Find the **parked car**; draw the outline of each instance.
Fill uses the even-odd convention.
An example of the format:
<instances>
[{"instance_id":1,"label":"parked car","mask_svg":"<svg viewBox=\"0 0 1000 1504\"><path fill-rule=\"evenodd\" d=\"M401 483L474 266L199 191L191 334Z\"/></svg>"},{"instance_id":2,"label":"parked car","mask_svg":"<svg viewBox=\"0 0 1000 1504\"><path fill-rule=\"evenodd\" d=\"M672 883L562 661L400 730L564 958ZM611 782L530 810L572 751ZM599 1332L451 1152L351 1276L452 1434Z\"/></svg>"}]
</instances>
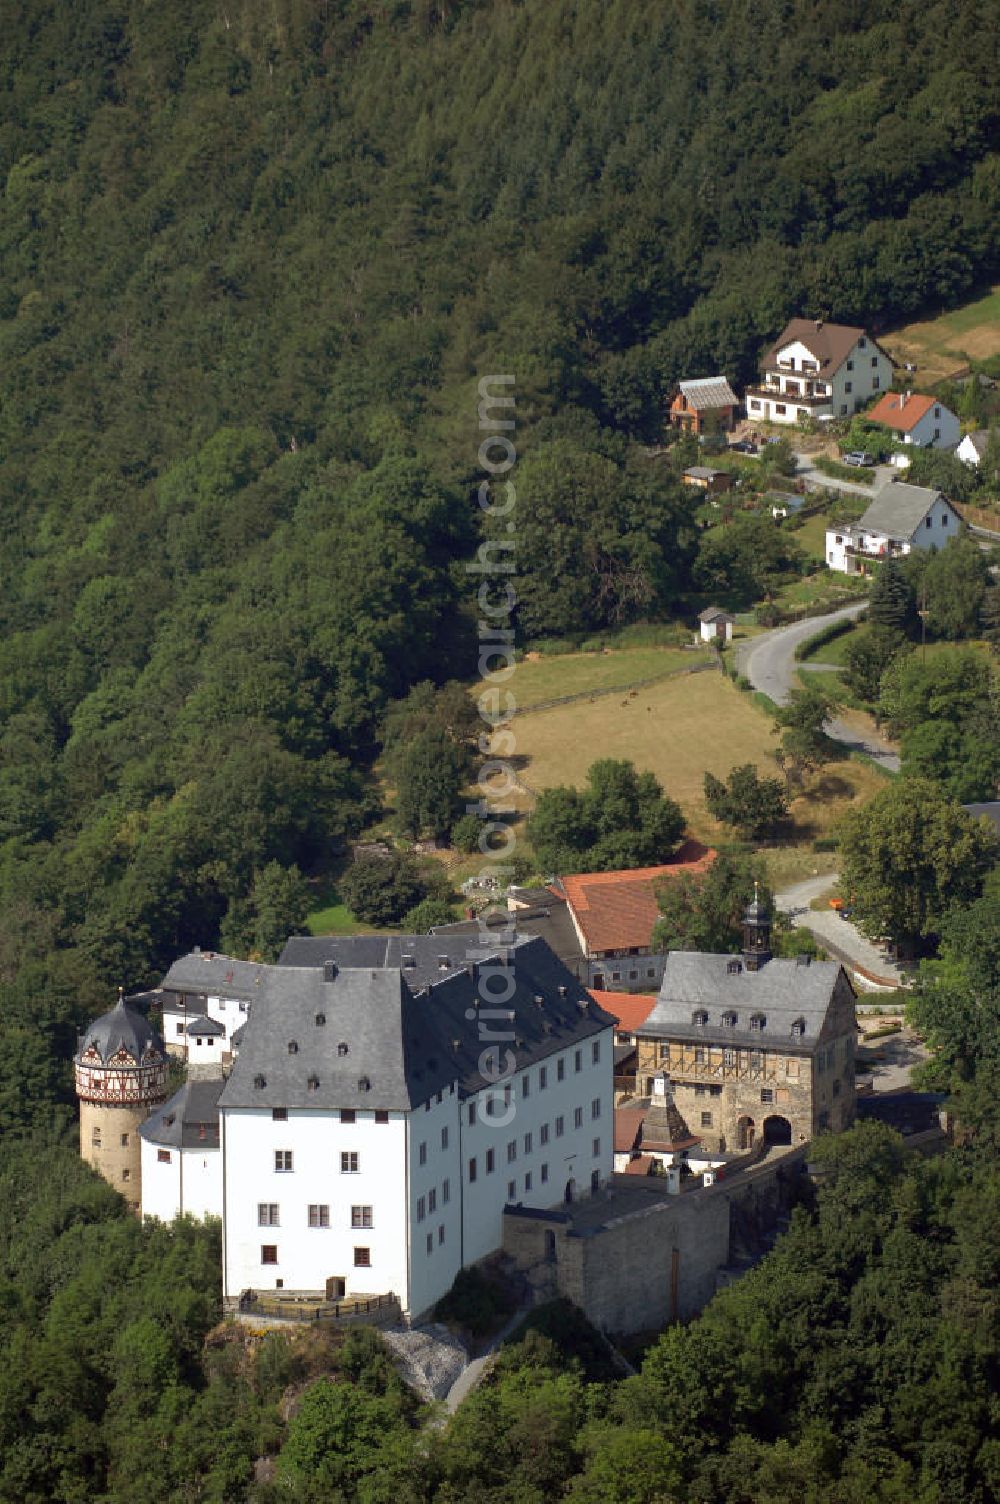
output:
<instances>
[{"instance_id":1,"label":"parked car","mask_svg":"<svg viewBox=\"0 0 1000 1504\"><path fill-rule=\"evenodd\" d=\"M729 444L730 451L751 455L757 455L757 445L748 440L740 440Z\"/></svg>"},{"instance_id":2,"label":"parked car","mask_svg":"<svg viewBox=\"0 0 1000 1504\"><path fill-rule=\"evenodd\" d=\"M859 467L869 467L875 464L874 457L866 452L860 451L854 451L844 454L842 458L845 465Z\"/></svg>"}]
</instances>

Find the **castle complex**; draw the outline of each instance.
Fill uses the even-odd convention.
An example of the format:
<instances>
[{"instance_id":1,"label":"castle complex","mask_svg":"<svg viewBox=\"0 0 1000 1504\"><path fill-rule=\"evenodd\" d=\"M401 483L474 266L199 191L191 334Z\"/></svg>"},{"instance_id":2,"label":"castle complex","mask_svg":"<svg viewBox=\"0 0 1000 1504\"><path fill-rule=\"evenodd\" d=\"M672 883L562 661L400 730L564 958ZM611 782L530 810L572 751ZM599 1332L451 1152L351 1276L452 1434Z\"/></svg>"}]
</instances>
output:
<instances>
[{"instance_id":1,"label":"castle complex","mask_svg":"<svg viewBox=\"0 0 1000 1504\"><path fill-rule=\"evenodd\" d=\"M702 1164L706 1172L767 1144L802 1145L819 1130L847 1128L854 1117L854 995L840 965L771 958L769 916L755 900L745 911L743 956L671 952L656 1005L637 1032L636 1106L619 1110L621 1176L616 1177L615 1022L539 935L453 948L445 935L290 940L279 965L261 965L198 950L174 963L156 994L168 1043L124 1000L83 1034L76 1058L82 1153L142 1214L168 1221L181 1213L223 1219L223 1298L227 1310L252 1310L261 1301L324 1301L392 1295L412 1318L430 1311L462 1269L502 1250L511 1218L542 1219L594 1196L614 1200L627 1176L664 1174L663 1191L679 1196L682 1176ZM186 1084L166 1101L167 1050L188 1064Z\"/></svg>"}]
</instances>

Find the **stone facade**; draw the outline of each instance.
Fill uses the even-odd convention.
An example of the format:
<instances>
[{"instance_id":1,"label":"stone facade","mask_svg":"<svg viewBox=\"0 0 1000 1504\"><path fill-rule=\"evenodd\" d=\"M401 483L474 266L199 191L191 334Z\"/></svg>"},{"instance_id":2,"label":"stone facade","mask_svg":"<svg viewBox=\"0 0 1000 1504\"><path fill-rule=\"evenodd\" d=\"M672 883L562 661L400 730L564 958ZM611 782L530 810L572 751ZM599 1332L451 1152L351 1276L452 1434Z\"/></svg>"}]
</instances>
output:
<instances>
[{"instance_id":1,"label":"stone facade","mask_svg":"<svg viewBox=\"0 0 1000 1504\"><path fill-rule=\"evenodd\" d=\"M133 1212L138 1213L141 1205L141 1141L139 1128L149 1115L150 1106L146 1104L114 1105L82 1099L80 1103L80 1156L124 1197Z\"/></svg>"},{"instance_id":2,"label":"stone facade","mask_svg":"<svg viewBox=\"0 0 1000 1504\"><path fill-rule=\"evenodd\" d=\"M638 1040L637 1089L642 1096L652 1095L654 1075L665 1070L670 1077L675 1104L693 1134L698 1135L707 1149L725 1153L750 1150L763 1134L774 1142L803 1143L823 1130L842 1131L853 1123L855 1111L854 1065L856 1036L854 996L845 976L839 979L824 1031L813 1049L798 1051L762 1040L760 1049L728 1046L719 1032L709 1035L702 1046L667 1038Z\"/></svg>"},{"instance_id":3,"label":"stone facade","mask_svg":"<svg viewBox=\"0 0 1000 1504\"><path fill-rule=\"evenodd\" d=\"M617 1175L595 1195L572 1206L542 1211L508 1208L504 1218L503 1251L526 1280L539 1302L560 1295L570 1298L600 1330L613 1335L658 1330L672 1322L692 1320L726 1281L732 1258L755 1257L770 1242L779 1218L793 1200L804 1151L799 1149L747 1168L732 1178L672 1195L661 1177L641 1179Z\"/></svg>"}]
</instances>

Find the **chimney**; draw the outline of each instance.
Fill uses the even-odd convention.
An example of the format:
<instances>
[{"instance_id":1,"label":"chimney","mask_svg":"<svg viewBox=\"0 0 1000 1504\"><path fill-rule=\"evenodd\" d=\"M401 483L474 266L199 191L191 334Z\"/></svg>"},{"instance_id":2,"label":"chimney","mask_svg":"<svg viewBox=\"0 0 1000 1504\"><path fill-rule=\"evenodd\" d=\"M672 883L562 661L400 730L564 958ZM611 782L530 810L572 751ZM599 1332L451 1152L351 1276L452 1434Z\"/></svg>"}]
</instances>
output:
<instances>
[{"instance_id":1,"label":"chimney","mask_svg":"<svg viewBox=\"0 0 1000 1504\"><path fill-rule=\"evenodd\" d=\"M329 959L324 961L323 972L323 978L325 983L332 983L336 978L338 969L335 961Z\"/></svg>"}]
</instances>

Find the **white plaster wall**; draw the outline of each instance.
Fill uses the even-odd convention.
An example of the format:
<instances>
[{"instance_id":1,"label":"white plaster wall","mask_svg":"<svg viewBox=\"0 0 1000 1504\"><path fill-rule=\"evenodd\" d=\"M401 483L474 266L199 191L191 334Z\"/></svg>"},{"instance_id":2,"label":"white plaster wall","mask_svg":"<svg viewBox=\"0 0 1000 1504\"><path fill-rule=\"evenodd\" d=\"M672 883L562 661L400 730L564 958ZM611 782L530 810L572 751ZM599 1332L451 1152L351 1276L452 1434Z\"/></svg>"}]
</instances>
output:
<instances>
[{"instance_id":1,"label":"white plaster wall","mask_svg":"<svg viewBox=\"0 0 1000 1504\"><path fill-rule=\"evenodd\" d=\"M388 1123L375 1123L373 1112L359 1112L355 1124L341 1123L338 1112L289 1108L287 1121L273 1121L271 1109L223 1109L221 1114L224 1167L224 1294L232 1299L245 1289L275 1290L279 1278L287 1290L324 1291L328 1276L344 1277L347 1295L395 1292L406 1307L410 1306L407 1264L407 1134L405 1113L391 1112ZM330 1228L312 1228L307 1224L310 1203L330 1206ZM373 1228L352 1229L351 1212L354 1204L373 1207ZM279 1226L258 1225L258 1204L262 1202L279 1204ZM360 1155L358 1173L341 1173L340 1152L353 1150ZM275 1171L274 1156L277 1149L293 1151L293 1171ZM371 1267L354 1267L354 1248L361 1246L370 1248ZM270 1243L278 1248L278 1264L262 1264L261 1247Z\"/></svg>"},{"instance_id":2,"label":"white plaster wall","mask_svg":"<svg viewBox=\"0 0 1000 1504\"><path fill-rule=\"evenodd\" d=\"M510 1182L514 1183L513 1202L542 1209L562 1201L568 1181L574 1180L578 1197L589 1194L592 1171L597 1170L602 1183L613 1170L613 1027L598 1036L560 1051L513 1077L510 1122L485 1116L485 1091L463 1103L462 1118L464 1261L469 1265L501 1246L503 1208L508 1200ZM477 1166L476 1181L469 1181L469 1162L475 1157ZM582 1107L582 1127L574 1129L574 1109ZM487 1172L487 1153L494 1149L495 1170ZM544 1090L540 1086L541 1065L546 1067L548 1084ZM600 1117L592 1118L592 1101L600 1100ZM516 1144L516 1159L508 1161L508 1144ZM564 1080L558 1081L558 1059L564 1060ZM563 1117L564 1132L556 1136L556 1118ZM575 1071L575 1051L580 1050L581 1070ZM548 1143L542 1143L542 1125L548 1125ZM593 1155L593 1139L600 1139L599 1155ZM598 1062L592 1060L592 1045L598 1043ZM524 1078L528 1078L528 1097L524 1095ZM530 1149L525 1146L525 1134L530 1134Z\"/></svg>"},{"instance_id":3,"label":"white plaster wall","mask_svg":"<svg viewBox=\"0 0 1000 1504\"><path fill-rule=\"evenodd\" d=\"M141 1144L142 1186L142 1215L169 1222L182 1213L203 1220L207 1216L222 1216L222 1158L218 1148L198 1147L181 1150L176 1147L152 1143L143 1138ZM169 1162L159 1161L160 1151L170 1154Z\"/></svg>"}]
</instances>

